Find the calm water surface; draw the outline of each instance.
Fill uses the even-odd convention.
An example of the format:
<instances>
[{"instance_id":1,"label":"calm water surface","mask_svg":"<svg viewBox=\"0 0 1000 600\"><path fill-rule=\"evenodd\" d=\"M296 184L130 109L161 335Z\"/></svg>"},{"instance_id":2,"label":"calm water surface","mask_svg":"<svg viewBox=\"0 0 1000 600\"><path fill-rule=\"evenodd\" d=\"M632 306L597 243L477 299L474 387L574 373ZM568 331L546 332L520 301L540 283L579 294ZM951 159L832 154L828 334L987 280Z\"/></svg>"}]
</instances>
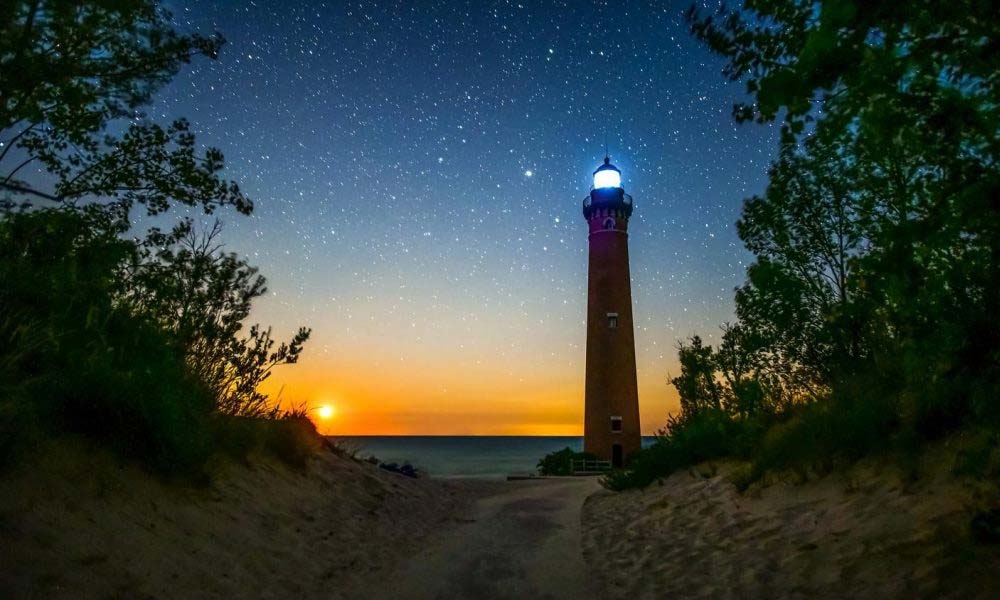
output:
<instances>
[{"instance_id":1,"label":"calm water surface","mask_svg":"<svg viewBox=\"0 0 1000 600\"><path fill-rule=\"evenodd\" d=\"M435 477L457 477L502 478L509 474L525 474L534 472L539 459L546 454L568 447L576 451L582 450L583 436L561 437L521 436L335 436L336 439L357 450L362 457L374 456L384 462L409 463ZM650 444L655 438L643 437L643 446Z\"/></svg>"}]
</instances>

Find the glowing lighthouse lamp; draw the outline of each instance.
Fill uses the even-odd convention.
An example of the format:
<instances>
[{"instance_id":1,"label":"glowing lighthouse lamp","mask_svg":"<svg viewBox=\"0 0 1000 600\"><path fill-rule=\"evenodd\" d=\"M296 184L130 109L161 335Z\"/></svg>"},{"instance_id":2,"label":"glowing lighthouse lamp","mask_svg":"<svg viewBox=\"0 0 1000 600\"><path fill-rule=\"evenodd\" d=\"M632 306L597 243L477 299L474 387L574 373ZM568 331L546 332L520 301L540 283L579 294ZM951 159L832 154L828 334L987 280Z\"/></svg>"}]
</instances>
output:
<instances>
[{"instance_id":1,"label":"glowing lighthouse lamp","mask_svg":"<svg viewBox=\"0 0 1000 600\"><path fill-rule=\"evenodd\" d=\"M615 188L621 188L621 173L614 165L610 164L610 158L606 156L604 160L604 164L599 167L594 173L594 188L598 189Z\"/></svg>"}]
</instances>

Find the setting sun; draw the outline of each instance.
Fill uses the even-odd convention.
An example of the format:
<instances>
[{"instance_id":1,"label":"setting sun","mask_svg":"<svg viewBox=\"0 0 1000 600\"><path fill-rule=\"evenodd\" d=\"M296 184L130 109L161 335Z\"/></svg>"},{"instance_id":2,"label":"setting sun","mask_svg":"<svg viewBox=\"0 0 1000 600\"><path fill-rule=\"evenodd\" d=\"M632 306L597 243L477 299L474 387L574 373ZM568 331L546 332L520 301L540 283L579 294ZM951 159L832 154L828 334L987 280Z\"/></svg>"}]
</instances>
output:
<instances>
[{"instance_id":1,"label":"setting sun","mask_svg":"<svg viewBox=\"0 0 1000 600\"><path fill-rule=\"evenodd\" d=\"M317 413L320 418L325 420L333 417L335 413L334 407L330 405L324 405L317 408Z\"/></svg>"}]
</instances>

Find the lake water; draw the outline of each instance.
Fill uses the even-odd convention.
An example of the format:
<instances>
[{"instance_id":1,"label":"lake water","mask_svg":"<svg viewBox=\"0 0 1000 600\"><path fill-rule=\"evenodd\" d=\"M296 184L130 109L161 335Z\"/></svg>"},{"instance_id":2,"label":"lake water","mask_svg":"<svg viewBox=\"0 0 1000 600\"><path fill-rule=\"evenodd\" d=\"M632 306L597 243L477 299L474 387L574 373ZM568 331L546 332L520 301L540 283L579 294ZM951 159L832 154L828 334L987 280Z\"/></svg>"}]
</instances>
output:
<instances>
[{"instance_id":1,"label":"lake water","mask_svg":"<svg viewBox=\"0 0 1000 600\"><path fill-rule=\"evenodd\" d=\"M335 436L337 440L343 441L347 446L358 450L358 454L363 457L374 456L384 462L409 463L434 477L445 477L502 478L509 474L526 474L534 472L539 459L548 453L568 447L576 451L581 451L583 446L583 436L562 437L522 436ZM643 446L650 444L655 438L643 437Z\"/></svg>"}]
</instances>

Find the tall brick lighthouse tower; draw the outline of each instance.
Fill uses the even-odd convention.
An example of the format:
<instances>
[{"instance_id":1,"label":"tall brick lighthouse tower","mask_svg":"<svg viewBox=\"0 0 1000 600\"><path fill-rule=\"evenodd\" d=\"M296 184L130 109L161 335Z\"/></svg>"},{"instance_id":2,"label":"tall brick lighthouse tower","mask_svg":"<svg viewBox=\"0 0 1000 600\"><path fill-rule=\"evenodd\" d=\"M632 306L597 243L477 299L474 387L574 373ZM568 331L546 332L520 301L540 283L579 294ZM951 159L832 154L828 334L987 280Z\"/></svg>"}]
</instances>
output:
<instances>
[{"instance_id":1,"label":"tall brick lighthouse tower","mask_svg":"<svg viewBox=\"0 0 1000 600\"><path fill-rule=\"evenodd\" d=\"M632 198L622 189L620 172L605 156L604 163L594 173L593 188L583 204L583 214L589 224L589 252L584 450L619 467L641 445L627 232L629 219L633 211Z\"/></svg>"}]
</instances>

